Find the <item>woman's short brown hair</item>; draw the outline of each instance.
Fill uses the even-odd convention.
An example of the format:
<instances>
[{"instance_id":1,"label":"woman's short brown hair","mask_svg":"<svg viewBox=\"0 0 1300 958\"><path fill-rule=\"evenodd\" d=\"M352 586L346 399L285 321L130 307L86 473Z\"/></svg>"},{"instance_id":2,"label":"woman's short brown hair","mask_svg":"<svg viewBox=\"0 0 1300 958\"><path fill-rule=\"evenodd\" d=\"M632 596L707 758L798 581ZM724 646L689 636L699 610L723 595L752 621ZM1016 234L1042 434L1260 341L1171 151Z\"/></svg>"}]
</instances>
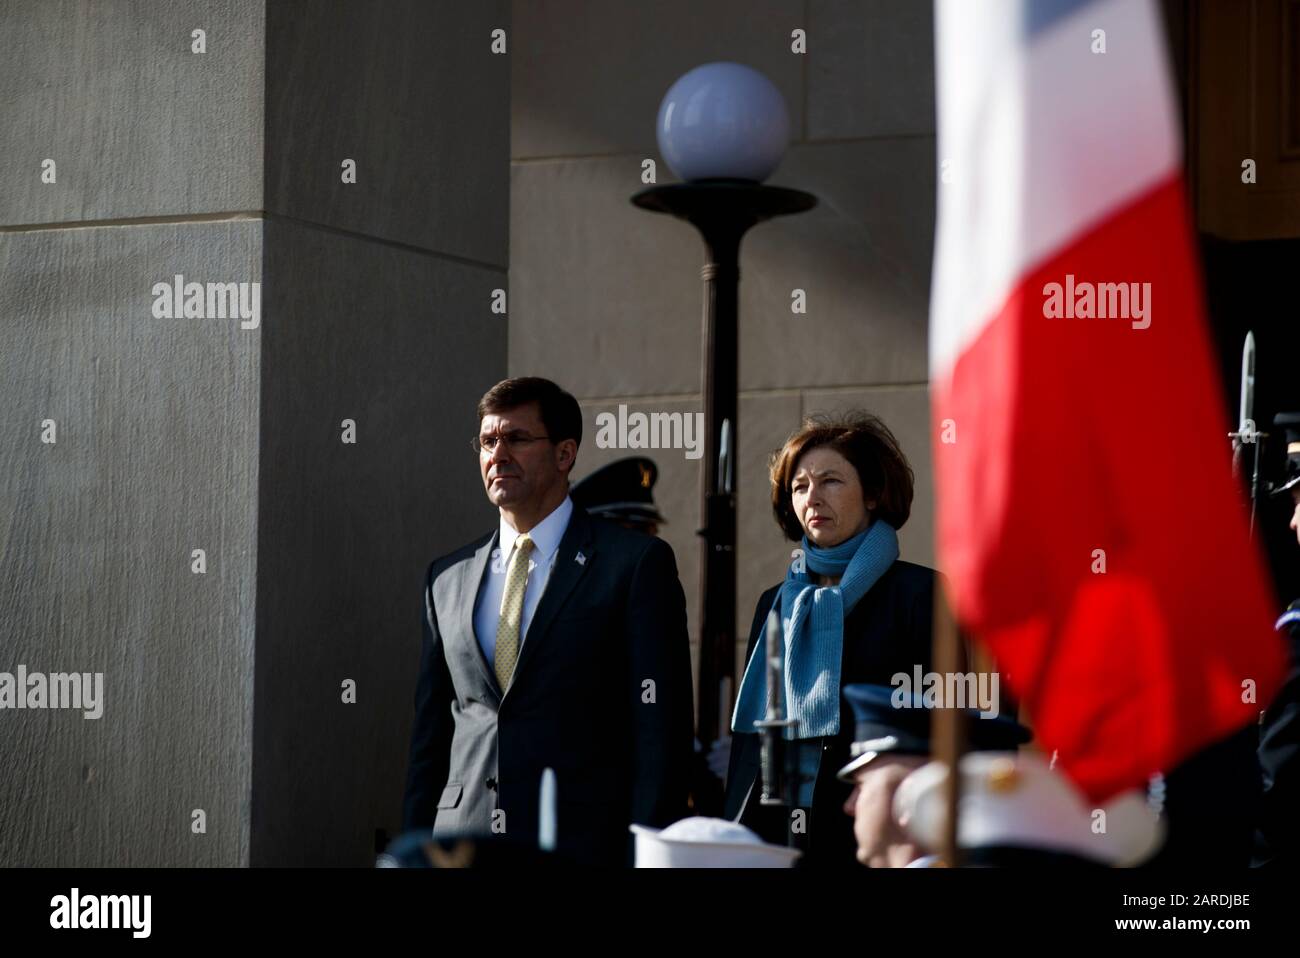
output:
<instances>
[{"instance_id":1,"label":"woman's short brown hair","mask_svg":"<svg viewBox=\"0 0 1300 958\"><path fill-rule=\"evenodd\" d=\"M857 410L837 415L815 415L805 418L801 428L789 437L780 449L773 451L769 460L772 506L777 523L790 540L798 542L805 533L793 509L791 487L797 464L805 452L821 446L829 446L842 455L855 468L864 491L865 501L874 500L878 503L873 516L884 520L898 530L909 518L913 496L914 474L894 435L877 416Z\"/></svg>"}]
</instances>

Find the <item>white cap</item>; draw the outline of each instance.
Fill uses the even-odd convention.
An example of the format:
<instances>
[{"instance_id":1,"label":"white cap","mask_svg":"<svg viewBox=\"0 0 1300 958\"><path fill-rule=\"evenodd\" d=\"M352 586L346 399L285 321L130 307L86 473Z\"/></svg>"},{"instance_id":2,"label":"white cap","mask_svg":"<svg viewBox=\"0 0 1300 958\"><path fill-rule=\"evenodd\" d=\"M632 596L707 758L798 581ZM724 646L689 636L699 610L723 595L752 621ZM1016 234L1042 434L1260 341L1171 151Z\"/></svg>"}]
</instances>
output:
<instances>
[{"instance_id":1,"label":"white cap","mask_svg":"<svg viewBox=\"0 0 1300 958\"><path fill-rule=\"evenodd\" d=\"M751 830L737 823L718 818L690 817L679 821L661 830L634 824L628 826L636 836L636 868L789 868L802 852L795 849L765 843Z\"/></svg>"},{"instance_id":2,"label":"white cap","mask_svg":"<svg viewBox=\"0 0 1300 958\"><path fill-rule=\"evenodd\" d=\"M1164 828L1159 816L1149 808L1144 794L1136 789L1127 791L1096 807L1061 773L1051 769L1040 754L980 751L963 756L957 844L963 848L1010 846L1070 854L1114 867L1131 867L1150 857L1163 842ZM919 844L933 851L939 847L945 816L946 765L934 761L912 772L900 785L894 796L893 812L896 819Z\"/></svg>"}]
</instances>

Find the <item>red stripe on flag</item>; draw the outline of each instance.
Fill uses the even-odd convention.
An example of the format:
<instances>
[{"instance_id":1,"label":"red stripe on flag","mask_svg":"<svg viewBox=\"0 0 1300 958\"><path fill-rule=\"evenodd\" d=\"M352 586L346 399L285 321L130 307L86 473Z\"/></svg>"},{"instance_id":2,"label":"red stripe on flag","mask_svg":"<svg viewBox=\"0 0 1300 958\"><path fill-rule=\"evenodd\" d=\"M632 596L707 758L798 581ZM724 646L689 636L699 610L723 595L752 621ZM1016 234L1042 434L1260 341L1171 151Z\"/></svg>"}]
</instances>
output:
<instances>
[{"instance_id":1,"label":"red stripe on flag","mask_svg":"<svg viewBox=\"0 0 1300 958\"><path fill-rule=\"evenodd\" d=\"M953 368L951 380L933 385L939 546L958 618L993 651L1006 682L1024 704L1040 742L1089 796L1099 801L1173 766L1194 751L1256 719L1280 681L1284 650L1271 628L1272 598L1229 472L1228 428L1203 319L1199 275L1191 252L1181 177L1172 178L1122 209L1028 274ZM1126 319L1044 317L1045 283L1066 283L1067 273L1078 283L1150 283L1150 327L1138 330ZM1245 681L1255 682L1257 701L1243 702Z\"/></svg>"}]
</instances>

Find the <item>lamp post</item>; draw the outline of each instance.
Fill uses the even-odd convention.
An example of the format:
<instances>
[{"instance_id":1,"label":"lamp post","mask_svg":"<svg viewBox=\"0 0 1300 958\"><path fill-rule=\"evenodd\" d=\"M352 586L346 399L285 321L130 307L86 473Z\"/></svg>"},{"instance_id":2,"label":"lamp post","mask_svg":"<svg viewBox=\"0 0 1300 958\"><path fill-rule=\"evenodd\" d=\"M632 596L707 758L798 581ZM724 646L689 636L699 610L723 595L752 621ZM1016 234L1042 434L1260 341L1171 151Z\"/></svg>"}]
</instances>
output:
<instances>
[{"instance_id":1,"label":"lamp post","mask_svg":"<svg viewBox=\"0 0 1300 958\"><path fill-rule=\"evenodd\" d=\"M750 68L731 63L711 63L688 72L669 89L660 108L657 129L660 152L676 174L687 182L649 188L631 197L637 207L686 220L696 227L705 243L703 331L703 390L707 436L703 461L701 519L701 624L697 735L705 748L728 726L734 685L736 574L735 470L738 451L738 300L740 243L748 229L766 220L812 209L817 199L807 192L761 184L780 162L789 139L789 121L781 94L765 77Z\"/></svg>"}]
</instances>

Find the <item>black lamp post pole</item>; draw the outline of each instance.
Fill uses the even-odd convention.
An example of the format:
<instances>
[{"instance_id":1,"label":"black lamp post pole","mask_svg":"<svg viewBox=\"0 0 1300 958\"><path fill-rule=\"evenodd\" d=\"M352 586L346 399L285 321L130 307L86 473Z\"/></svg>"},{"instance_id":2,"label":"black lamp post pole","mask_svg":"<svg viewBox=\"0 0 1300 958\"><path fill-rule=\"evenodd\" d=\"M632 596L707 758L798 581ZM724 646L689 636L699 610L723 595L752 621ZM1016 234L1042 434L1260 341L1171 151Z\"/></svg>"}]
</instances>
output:
<instances>
[{"instance_id":1,"label":"black lamp post pole","mask_svg":"<svg viewBox=\"0 0 1300 958\"><path fill-rule=\"evenodd\" d=\"M702 230L708 258L700 273L704 282L703 341L703 400L707 439L701 481L701 597L700 692L697 734L706 748L718 736L734 682L736 570L735 561L735 463L738 435L738 339L739 231L718 227Z\"/></svg>"},{"instance_id":2,"label":"black lamp post pole","mask_svg":"<svg viewBox=\"0 0 1300 958\"><path fill-rule=\"evenodd\" d=\"M738 319L739 253L742 237L751 226L773 217L805 211L815 206L816 198L805 192L738 180L705 180L650 188L635 195L631 202L644 209L670 214L693 223L705 242L703 333L703 390L707 440L702 478L701 611L697 736L707 749L728 721L735 688L736 525L735 516L736 461L738 452Z\"/></svg>"}]
</instances>

